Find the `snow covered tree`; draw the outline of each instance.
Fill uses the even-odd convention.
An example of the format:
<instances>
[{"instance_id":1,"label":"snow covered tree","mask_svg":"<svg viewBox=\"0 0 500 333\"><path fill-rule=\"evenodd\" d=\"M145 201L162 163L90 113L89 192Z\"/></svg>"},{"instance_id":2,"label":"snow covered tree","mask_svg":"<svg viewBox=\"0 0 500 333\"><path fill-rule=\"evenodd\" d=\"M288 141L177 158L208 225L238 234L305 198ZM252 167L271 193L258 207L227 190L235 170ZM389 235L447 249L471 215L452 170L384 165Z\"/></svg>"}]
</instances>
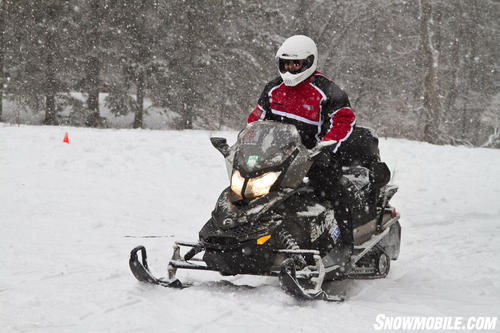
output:
<instances>
[{"instance_id":1,"label":"snow covered tree","mask_svg":"<svg viewBox=\"0 0 500 333\"><path fill-rule=\"evenodd\" d=\"M71 7L69 1L57 0L46 0L34 2L23 0L13 2L9 9L7 17L8 23L13 25L13 33L12 38L15 44L12 48L9 66L9 73L12 79L9 89L18 100L36 111L43 108L45 112L44 124L57 124L57 112L58 108L56 100L58 93L66 91L71 84L71 65L72 61L71 48L73 44L69 42L71 38Z\"/></svg>"},{"instance_id":2,"label":"snow covered tree","mask_svg":"<svg viewBox=\"0 0 500 333\"><path fill-rule=\"evenodd\" d=\"M107 103L113 108L112 102L117 102L122 105L130 105L128 90L132 85L135 89L135 101L133 107L135 114L133 128L139 128L143 127L144 105L144 99L150 86L150 78L160 73L159 69L158 54L154 51L157 46L157 41L164 31L161 7L158 1L130 0L126 1L110 1L109 8L109 27L112 38L112 52L113 70L116 76L112 85L111 95ZM122 111L126 113L127 109Z\"/></svg>"},{"instance_id":3,"label":"snow covered tree","mask_svg":"<svg viewBox=\"0 0 500 333\"><path fill-rule=\"evenodd\" d=\"M109 87L107 106L114 114L134 113L134 127L143 127L146 96L157 107L170 114L168 126L178 128L241 128L267 81L278 75L274 55L281 42L293 34L307 34L317 42L319 53L319 69L347 91L358 118L358 124L374 127L379 134L441 143L481 145L489 141L494 130L484 119L490 119L499 80L498 55L500 51L498 40L500 3L494 0L472 1L421 0L417 1L397 0L310 1L298 0L257 1L243 2L223 0L196 1L192 0L43 0L34 2L25 0L2 0L0 16L2 79L2 98L13 98L35 112L45 110L45 123L57 123L57 111L68 105L83 112L87 126L100 126L99 89ZM69 91L86 92L87 108L70 99Z\"/></svg>"}]
</instances>

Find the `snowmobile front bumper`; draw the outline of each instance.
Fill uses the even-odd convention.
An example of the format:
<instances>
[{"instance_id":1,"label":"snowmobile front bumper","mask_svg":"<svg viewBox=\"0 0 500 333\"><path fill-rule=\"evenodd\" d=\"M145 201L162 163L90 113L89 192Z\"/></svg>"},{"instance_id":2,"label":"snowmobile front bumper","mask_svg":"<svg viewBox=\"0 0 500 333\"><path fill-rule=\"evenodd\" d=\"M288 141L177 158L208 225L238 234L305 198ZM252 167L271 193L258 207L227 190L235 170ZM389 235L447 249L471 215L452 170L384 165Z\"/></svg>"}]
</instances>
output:
<instances>
[{"instance_id":1,"label":"snowmobile front bumper","mask_svg":"<svg viewBox=\"0 0 500 333\"><path fill-rule=\"evenodd\" d=\"M220 272L219 268L208 266L204 260L194 257L194 255L207 250L201 243L185 242L181 242L177 241L173 247L173 254L168 267L168 274L169 280L175 279L177 269L207 270ZM302 249L292 250L283 249L279 250L272 250L277 254L281 254L286 256L301 255L312 255L317 263L316 265L322 264L322 263L319 251L315 250L300 250ZM299 279L318 279L321 274L318 270L311 270L312 266L308 266L307 269L297 271L296 274ZM278 277L282 273L279 267L276 269L271 269L264 272L260 270L241 272L236 273L232 275L240 274L259 275L273 276ZM183 256L181 255L180 248L182 246L192 248Z\"/></svg>"},{"instance_id":2,"label":"snowmobile front bumper","mask_svg":"<svg viewBox=\"0 0 500 333\"><path fill-rule=\"evenodd\" d=\"M320 299L330 301L342 301L342 299L327 295L321 288L325 275L325 269L318 250L304 250L300 249L292 250L283 249L274 251L288 258L283 261L279 269L267 271L267 274L253 274L256 275L263 275L279 277L281 287L288 293L300 299L312 300L313 299ZM217 269L208 266L202 259L194 258L196 254L206 250L201 243L183 242L175 242L173 254L168 266L168 279L162 278L156 278L149 269L146 250L144 246L137 246L131 251L129 263L132 272L136 279L142 282L173 288L183 288L191 286L182 283L176 277L177 269L205 270L218 271ZM295 255L312 255L316 264L297 270L291 257ZM181 256L180 249L181 246L192 248L183 256Z\"/></svg>"}]
</instances>

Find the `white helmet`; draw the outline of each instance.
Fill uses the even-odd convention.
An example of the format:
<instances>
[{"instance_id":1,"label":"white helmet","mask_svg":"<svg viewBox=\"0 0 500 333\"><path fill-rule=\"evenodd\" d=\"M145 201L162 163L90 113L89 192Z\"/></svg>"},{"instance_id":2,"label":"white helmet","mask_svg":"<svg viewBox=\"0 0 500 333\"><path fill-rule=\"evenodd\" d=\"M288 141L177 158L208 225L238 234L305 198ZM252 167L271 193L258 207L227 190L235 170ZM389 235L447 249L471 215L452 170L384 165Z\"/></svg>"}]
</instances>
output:
<instances>
[{"instance_id":1,"label":"white helmet","mask_svg":"<svg viewBox=\"0 0 500 333\"><path fill-rule=\"evenodd\" d=\"M309 37L302 35L295 35L285 40L284 42L278 50L276 54L276 58L278 61L278 66L282 79L286 86L295 86L306 79L314 73L317 67L317 58L318 54L315 42ZM285 70L284 64L288 60L303 61L302 67L297 71L292 72Z\"/></svg>"}]
</instances>

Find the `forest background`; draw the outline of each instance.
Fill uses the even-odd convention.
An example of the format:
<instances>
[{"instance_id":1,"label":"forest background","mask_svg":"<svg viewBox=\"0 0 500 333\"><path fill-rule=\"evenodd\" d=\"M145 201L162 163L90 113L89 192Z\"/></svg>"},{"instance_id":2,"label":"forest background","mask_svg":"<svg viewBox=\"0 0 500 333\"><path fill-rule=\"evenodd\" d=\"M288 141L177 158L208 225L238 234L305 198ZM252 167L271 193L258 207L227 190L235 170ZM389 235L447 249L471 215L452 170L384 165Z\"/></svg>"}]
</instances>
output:
<instances>
[{"instance_id":1,"label":"forest background","mask_svg":"<svg viewBox=\"0 0 500 333\"><path fill-rule=\"evenodd\" d=\"M348 93L359 124L375 128L379 135L405 138L439 144L456 144L500 148L500 82L499 78L500 32L500 2L493 0L350 0L237 1L225 0L0 0L0 121L15 123L27 122L20 112L38 115L39 123L111 128L112 124L103 112L114 117L130 117L129 128L147 128L144 117L154 113L163 120L160 127L167 129L239 129L243 127L266 82L278 75L275 53L280 44L292 34L305 34L314 39L319 48L319 70L331 78Z\"/></svg>"}]
</instances>

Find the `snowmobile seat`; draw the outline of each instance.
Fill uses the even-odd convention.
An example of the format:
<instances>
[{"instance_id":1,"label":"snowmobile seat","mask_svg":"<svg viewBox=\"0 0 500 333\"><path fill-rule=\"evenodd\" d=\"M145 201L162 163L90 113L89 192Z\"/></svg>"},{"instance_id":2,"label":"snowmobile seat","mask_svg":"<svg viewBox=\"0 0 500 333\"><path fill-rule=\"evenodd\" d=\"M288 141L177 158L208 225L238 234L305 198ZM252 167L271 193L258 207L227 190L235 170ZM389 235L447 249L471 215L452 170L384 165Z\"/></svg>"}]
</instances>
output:
<instances>
[{"instance_id":1,"label":"snowmobile seat","mask_svg":"<svg viewBox=\"0 0 500 333\"><path fill-rule=\"evenodd\" d=\"M341 145L337 154L342 167L342 176L339 182L342 186L341 195L345 201L344 204L349 211L352 221L353 229L369 222L376 216L377 205L380 189L386 185L390 179L390 171L386 164L380 161L379 150L378 145L379 141L373 130L369 128L360 126L355 126L348 140Z\"/></svg>"},{"instance_id":2,"label":"snowmobile seat","mask_svg":"<svg viewBox=\"0 0 500 333\"><path fill-rule=\"evenodd\" d=\"M379 141L373 130L367 127L355 126L352 133L346 141L342 143L336 155L337 155L343 166L363 166L372 169L372 167L375 163L380 161L378 143Z\"/></svg>"}]
</instances>

